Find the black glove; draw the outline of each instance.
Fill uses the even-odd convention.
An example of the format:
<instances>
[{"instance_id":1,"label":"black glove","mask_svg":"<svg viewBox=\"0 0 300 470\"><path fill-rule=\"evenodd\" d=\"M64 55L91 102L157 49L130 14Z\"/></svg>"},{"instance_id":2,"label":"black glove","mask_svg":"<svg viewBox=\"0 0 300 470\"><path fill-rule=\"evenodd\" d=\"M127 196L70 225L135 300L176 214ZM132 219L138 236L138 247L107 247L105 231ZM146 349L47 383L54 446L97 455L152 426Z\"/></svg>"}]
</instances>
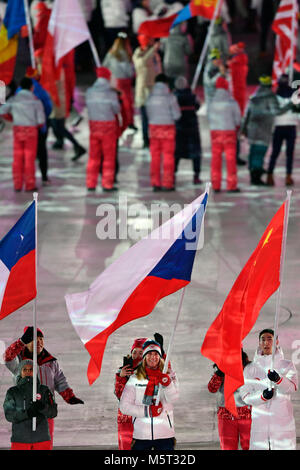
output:
<instances>
[{"instance_id":1,"label":"black glove","mask_svg":"<svg viewBox=\"0 0 300 470\"><path fill-rule=\"evenodd\" d=\"M21 338L20 338L22 342L26 345L32 342L33 340L33 336L34 330L33 326L29 326L26 331Z\"/></svg>"},{"instance_id":2,"label":"black glove","mask_svg":"<svg viewBox=\"0 0 300 470\"><path fill-rule=\"evenodd\" d=\"M224 377L224 373L216 366L215 365L216 371L215 369L215 374L220 377Z\"/></svg>"},{"instance_id":3,"label":"black glove","mask_svg":"<svg viewBox=\"0 0 300 470\"><path fill-rule=\"evenodd\" d=\"M268 378L273 382L277 383L280 379L280 377L278 373L274 370L269 370L268 373Z\"/></svg>"},{"instance_id":4,"label":"black glove","mask_svg":"<svg viewBox=\"0 0 300 470\"><path fill-rule=\"evenodd\" d=\"M266 389L264 390L262 396L263 394L264 399L269 400L273 397L274 391L273 389L269 390L270 389Z\"/></svg>"},{"instance_id":5,"label":"black glove","mask_svg":"<svg viewBox=\"0 0 300 470\"><path fill-rule=\"evenodd\" d=\"M27 408L27 413L30 418L36 417L40 414L40 410L44 407L44 405L40 400L38 401L32 402L28 409Z\"/></svg>"},{"instance_id":6,"label":"black glove","mask_svg":"<svg viewBox=\"0 0 300 470\"><path fill-rule=\"evenodd\" d=\"M155 341L159 343L161 347L162 356L164 356L165 353L163 347L163 336L158 333L155 333L154 336Z\"/></svg>"},{"instance_id":7,"label":"black glove","mask_svg":"<svg viewBox=\"0 0 300 470\"><path fill-rule=\"evenodd\" d=\"M84 404L84 402L80 399L75 396L71 397L67 402L67 403L72 405L77 404Z\"/></svg>"}]
</instances>

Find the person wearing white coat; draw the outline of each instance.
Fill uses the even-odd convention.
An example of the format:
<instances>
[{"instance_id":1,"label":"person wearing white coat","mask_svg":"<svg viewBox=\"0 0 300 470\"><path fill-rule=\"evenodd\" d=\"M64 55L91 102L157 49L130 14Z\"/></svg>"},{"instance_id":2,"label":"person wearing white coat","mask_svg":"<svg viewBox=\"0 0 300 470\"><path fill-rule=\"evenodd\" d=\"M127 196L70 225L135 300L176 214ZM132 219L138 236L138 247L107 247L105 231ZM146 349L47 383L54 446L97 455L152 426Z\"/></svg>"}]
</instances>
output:
<instances>
[{"instance_id":1,"label":"person wearing white coat","mask_svg":"<svg viewBox=\"0 0 300 470\"><path fill-rule=\"evenodd\" d=\"M252 406L252 423L249 450L296 450L296 436L295 423L293 413L293 407L291 401L291 394L297 390L298 384L297 371L292 361L284 359L283 352L276 341L276 351L274 357L274 363L272 368L272 353L274 337L274 332L270 329L265 329L260 332L259 337L259 347L252 362L244 368L244 384L241 388L241 398L247 404Z\"/></svg>"},{"instance_id":2,"label":"person wearing white coat","mask_svg":"<svg viewBox=\"0 0 300 470\"><path fill-rule=\"evenodd\" d=\"M132 416L134 425L132 450L174 450L175 435L173 415L173 403L179 398L178 384L176 376L174 372L170 370L165 374L162 372L164 364L162 357L162 353L160 344L153 340L149 339L143 344L143 360L136 373L130 377L125 386L120 402L119 406L121 413ZM156 406L156 399L158 390L161 384L160 401Z\"/></svg>"}]
</instances>

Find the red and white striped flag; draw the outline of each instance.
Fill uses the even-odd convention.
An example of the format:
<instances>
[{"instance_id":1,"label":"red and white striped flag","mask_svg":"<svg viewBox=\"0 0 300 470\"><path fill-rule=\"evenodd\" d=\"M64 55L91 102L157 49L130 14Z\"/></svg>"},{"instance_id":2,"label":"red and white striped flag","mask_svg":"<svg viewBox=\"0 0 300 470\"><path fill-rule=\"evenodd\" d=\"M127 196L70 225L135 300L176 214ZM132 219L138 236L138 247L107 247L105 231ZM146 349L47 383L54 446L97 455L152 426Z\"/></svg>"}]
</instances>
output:
<instances>
[{"instance_id":1,"label":"red and white striped flag","mask_svg":"<svg viewBox=\"0 0 300 470\"><path fill-rule=\"evenodd\" d=\"M298 12L299 12L297 0L281 0L272 25L272 29L276 34L275 53L273 63L272 80L274 85L283 73L287 73L287 70L294 61L296 54L298 27Z\"/></svg>"}]
</instances>

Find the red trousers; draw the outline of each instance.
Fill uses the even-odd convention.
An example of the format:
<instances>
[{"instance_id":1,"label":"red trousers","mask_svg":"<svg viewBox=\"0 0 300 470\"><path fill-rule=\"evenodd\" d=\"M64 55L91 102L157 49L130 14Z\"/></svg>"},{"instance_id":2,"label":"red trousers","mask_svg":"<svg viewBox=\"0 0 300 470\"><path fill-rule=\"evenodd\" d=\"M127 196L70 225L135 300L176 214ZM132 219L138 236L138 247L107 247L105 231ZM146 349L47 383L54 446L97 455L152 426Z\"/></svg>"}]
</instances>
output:
<instances>
[{"instance_id":1,"label":"red trousers","mask_svg":"<svg viewBox=\"0 0 300 470\"><path fill-rule=\"evenodd\" d=\"M36 185L35 174L35 162L37 154L38 134L38 128L34 126L13 126L13 161L12 168L14 187L17 191L23 189L23 184L25 181L25 190L29 191L34 189Z\"/></svg>"},{"instance_id":2,"label":"red trousers","mask_svg":"<svg viewBox=\"0 0 300 470\"><path fill-rule=\"evenodd\" d=\"M171 188L174 186L174 182L175 160L174 156L175 148L175 125L154 125L149 125L150 135L150 148L151 158L150 171L151 185L160 187ZM162 158L162 178L161 175L161 156Z\"/></svg>"},{"instance_id":3,"label":"red trousers","mask_svg":"<svg viewBox=\"0 0 300 470\"><path fill-rule=\"evenodd\" d=\"M122 92L122 97L124 104L126 116L126 120L128 125L132 125L134 122L134 108L133 104L132 83L132 79L130 78L124 78L122 79L117 79L116 84L117 89Z\"/></svg>"},{"instance_id":4,"label":"red trousers","mask_svg":"<svg viewBox=\"0 0 300 470\"><path fill-rule=\"evenodd\" d=\"M128 421L126 422L118 423L118 436L119 450L131 450L131 446L133 433L133 425L132 421Z\"/></svg>"},{"instance_id":5,"label":"red trousers","mask_svg":"<svg viewBox=\"0 0 300 470\"><path fill-rule=\"evenodd\" d=\"M239 441L243 450L249 450L250 435L251 425L251 419L225 419L221 416L218 416L218 426L221 450L238 450Z\"/></svg>"},{"instance_id":6,"label":"red trousers","mask_svg":"<svg viewBox=\"0 0 300 470\"><path fill-rule=\"evenodd\" d=\"M236 153L237 140L236 131L226 130L211 130L211 137L212 157L211 162L211 180L213 189L217 190L221 189L222 173L222 154L225 153L227 173L226 182L227 190L233 190L237 188L237 176Z\"/></svg>"},{"instance_id":7,"label":"red trousers","mask_svg":"<svg viewBox=\"0 0 300 470\"><path fill-rule=\"evenodd\" d=\"M100 166L102 171L102 187L108 189L112 188L114 183L116 159L117 139L117 134L118 130L116 121L89 121L90 131L89 157L87 166L86 183L87 188L96 188L99 176Z\"/></svg>"},{"instance_id":8,"label":"red trousers","mask_svg":"<svg viewBox=\"0 0 300 470\"><path fill-rule=\"evenodd\" d=\"M16 442L11 443L11 450L51 450L51 441L42 441L44 442L28 443L14 443Z\"/></svg>"}]
</instances>

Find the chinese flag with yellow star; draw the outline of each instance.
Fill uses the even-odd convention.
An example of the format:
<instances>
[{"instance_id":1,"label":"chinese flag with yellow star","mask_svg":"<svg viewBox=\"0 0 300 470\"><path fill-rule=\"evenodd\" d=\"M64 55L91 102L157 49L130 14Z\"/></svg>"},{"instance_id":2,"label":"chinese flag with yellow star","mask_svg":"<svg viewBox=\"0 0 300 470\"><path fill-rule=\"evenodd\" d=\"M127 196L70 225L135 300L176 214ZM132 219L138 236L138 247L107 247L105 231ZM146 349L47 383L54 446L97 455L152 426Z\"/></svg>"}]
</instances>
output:
<instances>
[{"instance_id":1,"label":"chinese flag with yellow star","mask_svg":"<svg viewBox=\"0 0 300 470\"><path fill-rule=\"evenodd\" d=\"M225 375L224 386L225 406L233 415L237 415L234 398L234 392L244 384L242 359L241 354L242 341L248 335L256 321L262 307L269 298L278 288L280 284L280 269L284 223L287 201L285 201L272 219L251 256L239 275L227 297L220 312L208 330L201 348L201 353L207 358L212 360Z\"/></svg>"}]
</instances>

